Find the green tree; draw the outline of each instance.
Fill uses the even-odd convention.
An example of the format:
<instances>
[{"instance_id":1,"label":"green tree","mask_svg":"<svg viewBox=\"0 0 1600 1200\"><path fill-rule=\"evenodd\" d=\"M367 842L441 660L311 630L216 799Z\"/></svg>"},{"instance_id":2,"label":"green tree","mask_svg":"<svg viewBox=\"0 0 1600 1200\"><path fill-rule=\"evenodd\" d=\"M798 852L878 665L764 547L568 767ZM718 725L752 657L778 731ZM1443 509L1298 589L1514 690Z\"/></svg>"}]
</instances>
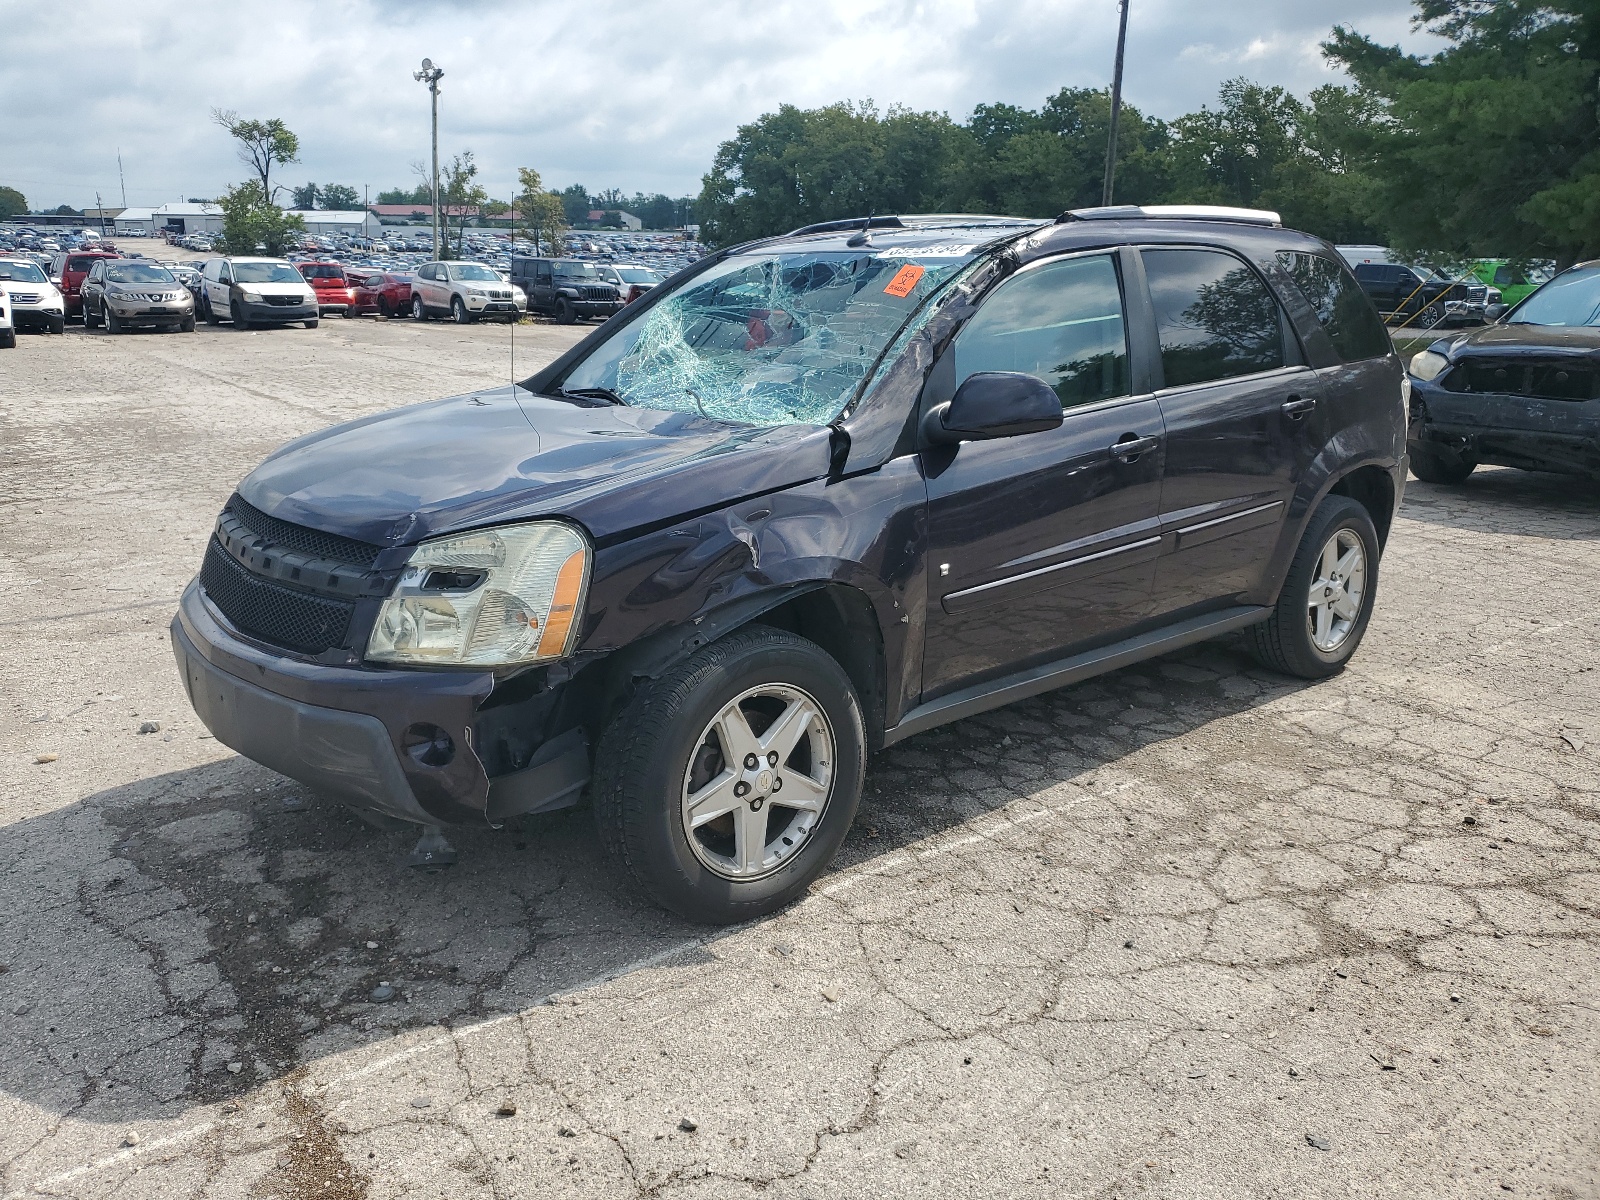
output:
<instances>
[{"instance_id":1,"label":"green tree","mask_svg":"<svg viewBox=\"0 0 1600 1200\"><path fill-rule=\"evenodd\" d=\"M567 225L562 195L545 189L540 173L536 169L525 167L518 170L520 190L513 202L521 217L522 225L534 238L537 253L542 245L552 250L557 246L561 232Z\"/></svg>"},{"instance_id":2,"label":"green tree","mask_svg":"<svg viewBox=\"0 0 1600 1200\"><path fill-rule=\"evenodd\" d=\"M219 247L223 253L248 255L260 253L275 257L283 255L297 234L305 231L304 219L297 214L284 211L267 198L261 184L254 179L229 187L218 203L223 213L223 229Z\"/></svg>"},{"instance_id":3,"label":"green tree","mask_svg":"<svg viewBox=\"0 0 1600 1200\"><path fill-rule=\"evenodd\" d=\"M566 188L560 193L563 204L564 218L570 226L587 222L589 211L595 207L593 200L583 185L575 184Z\"/></svg>"},{"instance_id":4,"label":"green tree","mask_svg":"<svg viewBox=\"0 0 1600 1200\"><path fill-rule=\"evenodd\" d=\"M309 182L304 185L290 189L292 200L292 208L300 210L311 210L316 208L321 194L321 189L314 183Z\"/></svg>"},{"instance_id":5,"label":"green tree","mask_svg":"<svg viewBox=\"0 0 1600 1200\"><path fill-rule=\"evenodd\" d=\"M420 184L411 189L396 188L382 191L376 197L376 203L389 204L405 204L410 203L431 206L431 194L426 184Z\"/></svg>"},{"instance_id":6,"label":"green tree","mask_svg":"<svg viewBox=\"0 0 1600 1200\"><path fill-rule=\"evenodd\" d=\"M352 186L337 184L324 184L320 190L321 207L326 210L339 211L356 211L362 208L360 195Z\"/></svg>"},{"instance_id":7,"label":"green tree","mask_svg":"<svg viewBox=\"0 0 1600 1200\"><path fill-rule=\"evenodd\" d=\"M273 165L287 165L299 162L299 141L296 135L286 127L282 120L275 118L265 121L241 119L235 111L212 109L212 120L240 143L239 154L240 161L251 168L259 180L263 196L270 202L275 200L277 189L269 182Z\"/></svg>"},{"instance_id":8,"label":"green tree","mask_svg":"<svg viewBox=\"0 0 1600 1200\"><path fill-rule=\"evenodd\" d=\"M468 149L452 157L440 173L441 236L446 257L460 258L462 251L465 227L472 215L471 210L480 208L488 199L486 189L475 181L478 171L472 150ZM455 228L455 245L453 253L449 252L449 237L452 220Z\"/></svg>"},{"instance_id":9,"label":"green tree","mask_svg":"<svg viewBox=\"0 0 1600 1200\"><path fill-rule=\"evenodd\" d=\"M1551 257L1561 265L1600 254L1600 7L1592 0L1415 0L1414 23L1449 40L1447 48L1425 60L1379 44L1351 29L1335 27L1323 53L1347 70L1381 114L1367 149L1373 211L1382 213L1393 244L1403 250L1520 258Z\"/></svg>"},{"instance_id":10,"label":"green tree","mask_svg":"<svg viewBox=\"0 0 1600 1200\"><path fill-rule=\"evenodd\" d=\"M970 147L971 135L944 115L892 107L881 115L869 100L859 104L845 102L807 111L787 104L738 129L735 138L720 145L711 171L705 176L697 208L703 236L721 244L766 236L813 222L859 216L935 210L949 207L956 167Z\"/></svg>"},{"instance_id":11,"label":"green tree","mask_svg":"<svg viewBox=\"0 0 1600 1200\"><path fill-rule=\"evenodd\" d=\"M10 187L0 186L0 219L29 212L25 196L19 191Z\"/></svg>"}]
</instances>

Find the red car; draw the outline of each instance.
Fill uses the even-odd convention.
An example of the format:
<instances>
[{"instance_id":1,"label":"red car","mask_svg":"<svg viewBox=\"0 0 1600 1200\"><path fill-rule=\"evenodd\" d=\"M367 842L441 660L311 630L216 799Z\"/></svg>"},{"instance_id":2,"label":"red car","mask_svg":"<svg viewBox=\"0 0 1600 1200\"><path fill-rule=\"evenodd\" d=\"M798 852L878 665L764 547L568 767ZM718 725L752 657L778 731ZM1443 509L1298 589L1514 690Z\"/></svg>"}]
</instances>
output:
<instances>
[{"instance_id":1,"label":"red car","mask_svg":"<svg viewBox=\"0 0 1600 1200\"><path fill-rule=\"evenodd\" d=\"M336 314L348 316L352 298L351 282L341 264L329 261L305 262L297 264L300 273L311 286L317 297L320 315Z\"/></svg>"},{"instance_id":2,"label":"red car","mask_svg":"<svg viewBox=\"0 0 1600 1200\"><path fill-rule=\"evenodd\" d=\"M369 275L364 280L356 281L352 291L352 306L354 314L375 313L391 318L406 316L411 312L411 286L413 275L383 273Z\"/></svg>"},{"instance_id":3,"label":"red car","mask_svg":"<svg viewBox=\"0 0 1600 1200\"><path fill-rule=\"evenodd\" d=\"M60 253L51 265L51 275L59 278L59 287L63 295L65 317L82 315L81 285L97 260L121 257L114 251L77 251Z\"/></svg>"}]
</instances>

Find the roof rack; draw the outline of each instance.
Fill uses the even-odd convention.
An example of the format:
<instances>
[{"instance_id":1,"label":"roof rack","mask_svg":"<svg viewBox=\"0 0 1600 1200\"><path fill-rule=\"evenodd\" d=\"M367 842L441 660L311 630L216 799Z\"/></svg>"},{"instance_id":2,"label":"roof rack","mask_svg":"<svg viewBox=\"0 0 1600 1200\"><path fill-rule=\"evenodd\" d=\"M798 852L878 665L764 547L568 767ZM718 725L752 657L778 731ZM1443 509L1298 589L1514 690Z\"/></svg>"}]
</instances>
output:
<instances>
[{"instance_id":1,"label":"roof rack","mask_svg":"<svg viewBox=\"0 0 1600 1200\"><path fill-rule=\"evenodd\" d=\"M906 229L944 225L959 226L1011 226L1045 223L1036 219L987 214L934 213L881 216L851 218L815 223L794 230L782 236L792 237L811 234L862 230L865 224L868 229Z\"/></svg>"},{"instance_id":2,"label":"roof rack","mask_svg":"<svg viewBox=\"0 0 1600 1200\"><path fill-rule=\"evenodd\" d=\"M1220 221L1281 228L1282 220L1276 211L1205 205L1122 205L1068 210L1059 216L1056 223L1091 220L1138 220L1143 219Z\"/></svg>"}]
</instances>

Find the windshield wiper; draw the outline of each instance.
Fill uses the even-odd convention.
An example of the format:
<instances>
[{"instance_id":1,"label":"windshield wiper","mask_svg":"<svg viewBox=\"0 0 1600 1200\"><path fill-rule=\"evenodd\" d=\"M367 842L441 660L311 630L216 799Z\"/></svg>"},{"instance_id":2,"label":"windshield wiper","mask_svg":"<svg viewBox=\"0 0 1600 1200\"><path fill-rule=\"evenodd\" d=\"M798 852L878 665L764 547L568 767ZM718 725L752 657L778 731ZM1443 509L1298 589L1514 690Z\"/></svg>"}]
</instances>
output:
<instances>
[{"instance_id":1,"label":"windshield wiper","mask_svg":"<svg viewBox=\"0 0 1600 1200\"><path fill-rule=\"evenodd\" d=\"M610 389L602 387L587 387L575 389L560 389L560 395L576 398L603 399L615 406L627 406L627 401L618 394Z\"/></svg>"}]
</instances>

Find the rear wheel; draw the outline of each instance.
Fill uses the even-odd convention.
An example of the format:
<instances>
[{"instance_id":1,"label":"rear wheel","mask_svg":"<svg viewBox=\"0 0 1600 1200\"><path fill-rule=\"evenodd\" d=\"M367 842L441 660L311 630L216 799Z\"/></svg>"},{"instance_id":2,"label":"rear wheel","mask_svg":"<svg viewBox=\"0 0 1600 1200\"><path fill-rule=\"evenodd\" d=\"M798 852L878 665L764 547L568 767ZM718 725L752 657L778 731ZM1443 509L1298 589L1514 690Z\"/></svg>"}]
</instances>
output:
<instances>
[{"instance_id":1,"label":"rear wheel","mask_svg":"<svg viewBox=\"0 0 1600 1200\"><path fill-rule=\"evenodd\" d=\"M1376 530L1366 508L1346 496L1328 496L1316 510L1303 535L1271 618L1252 627L1255 657L1270 668L1305 679L1321 679L1339 673L1360 644L1372 612L1378 576L1379 549Z\"/></svg>"},{"instance_id":2,"label":"rear wheel","mask_svg":"<svg viewBox=\"0 0 1600 1200\"><path fill-rule=\"evenodd\" d=\"M1418 479L1432 484L1457 485L1465 481L1475 469L1476 464L1469 461L1449 461L1428 449L1414 448L1410 452L1410 470Z\"/></svg>"},{"instance_id":3,"label":"rear wheel","mask_svg":"<svg viewBox=\"0 0 1600 1200\"><path fill-rule=\"evenodd\" d=\"M720 924L744 921L775 911L800 896L833 858L853 821L863 783L865 734L860 706L847 676L833 659L812 642L781 630L751 625L713 643L641 687L604 735L597 750L593 794L598 832L609 850L653 900L692 920Z\"/></svg>"}]
</instances>

